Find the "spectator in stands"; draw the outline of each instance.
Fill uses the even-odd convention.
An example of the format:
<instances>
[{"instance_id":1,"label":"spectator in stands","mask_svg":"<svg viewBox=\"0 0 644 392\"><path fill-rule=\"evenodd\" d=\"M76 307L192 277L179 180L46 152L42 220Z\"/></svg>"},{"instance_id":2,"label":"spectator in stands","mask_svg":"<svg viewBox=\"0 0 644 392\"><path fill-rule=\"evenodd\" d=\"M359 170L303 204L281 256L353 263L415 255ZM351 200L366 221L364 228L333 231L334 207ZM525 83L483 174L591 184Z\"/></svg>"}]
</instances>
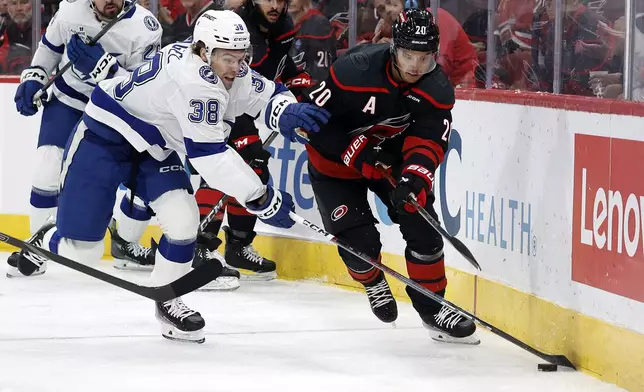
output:
<instances>
[{"instance_id":1,"label":"spectator in stands","mask_svg":"<svg viewBox=\"0 0 644 392\"><path fill-rule=\"evenodd\" d=\"M562 72L562 93L566 94L591 96L595 95L590 83L590 73L599 71L618 72L621 67L617 67L614 61L616 40L614 35L605 33L608 29L612 29L611 23L598 13L596 9L589 8L586 4L589 0L564 0L563 9L564 16L563 25ZM555 0L546 0L545 4L536 10L533 22L533 39L534 43L533 56L535 83L540 91L552 91L554 77L553 72L554 57L555 5Z\"/></svg>"},{"instance_id":2,"label":"spectator in stands","mask_svg":"<svg viewBox=\"0 0 644 392\"><path fill-rule=\"evenodd\" d=\"M164 30L162 38L162 45L164 46L170 43L185 40L189 38L194 30L194 24L201 14L208 10L220 10L224 9L224 1L220 0L181 0L181 5L185 8L185 12L177 16L168 28Z\"/></svg>"},{"instance_id":3,"label":"spectator in stands","mask_svg":"<svg viewBox=\"0 0 644 392\"><path fill-rule=\"evenodd\" d=\"M159 13L158 17L163 26L164 30L170 26L178 16L186 12L180 0L161 0L160 3Z\"/></svg>"},{"instance_id":4,"label":"spectator in stands","mask_svg":"<svg viewBox=\"0 0 644 392\"><path fill-rule=\"evenodd\" d=\"M31 0L8 0L8 13L11 21L7 24L7 30L8 38L11 44L20 44L30 48L31 46L31 38L32 34L31 30L32 12Z\"/></svg>"},{"instance_id":5,"label":"spectator in stands","mask_svg":"<svg viewBox=\"0 0 644 392\"><path fill-rule=\"evenodd\" d=\"M290 53L299 71L306 71L314 81L319 81L327 78L330 65L336 60L336 42L334 33L334 29L329 20L319 11L313 7L311 0L291 0L289 7L289 13L295 24L294 27L297 31Z\"/></svg>"},{"instance_id":6,"label":"spectator in stands","mask_svg":"<svg viewBox=\"0 0 644 392\"><path fill-rule=\"evenodd\" d=\"M6 60L8 56L9 50L9 44L6 32L6 27L9 20L8 14L4 15L0 15L0 74L4 74L7 73L6 68Z\"/></svg>"},{"instance_id":7,"label":"spectator in stands","mask_svg":"<svg viewBox=\"0 0 644 392\"><path fill-rule=\"evenodd\" d=\"M32 21L32 8L30 0L9 0L7 6L9 19L6 23L6 28L0 53L4 52L4 58L0 59L3 73L19 75L29 64L31 60L31 53L32 33L31 29Z\"/></svg>"},{"instance_id":8,"label":"spectator in stands","mask_svg":"<svg viewBox=\"0 0 644 392\"><path fill-rule=\"evenodd\" d=\"M478 63L475 50L464 30L455 18L442 8L438 8L438 15L437 22L440 32L440 48L438 62L454 86L468 87L474 85L474 72ZM380 19L372 42L391 42L391 24L403 8L403 0L374 0L374 7Z\"/></svg>"},{"instance_id":9,"label":"spectator in stands","mask_svg":"<svg viewBox=\"0 0 644 392\"><path fill-rule=\"evenodd\" d=\"M8 16L8 0L0 0L0 18L3 18Z\"/></svg>"}]
</instances>

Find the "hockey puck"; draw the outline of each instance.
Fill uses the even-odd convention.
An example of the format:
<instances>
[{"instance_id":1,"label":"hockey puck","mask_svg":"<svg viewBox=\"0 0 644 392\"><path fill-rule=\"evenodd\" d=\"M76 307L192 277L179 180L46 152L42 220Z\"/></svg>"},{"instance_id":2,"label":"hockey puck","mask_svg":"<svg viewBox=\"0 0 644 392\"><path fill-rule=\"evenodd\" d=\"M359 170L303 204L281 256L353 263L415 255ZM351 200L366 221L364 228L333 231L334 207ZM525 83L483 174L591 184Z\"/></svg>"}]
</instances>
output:
<instances>
[{"instance_id":1,"label":"hockey puck","mask_svg":"<svg viewBox=\"0 0 644 392\"><path fill-rule=\"evenodd\" d=\"M540 363L542 364L538 364L538 370L544 372L554 372L558 370L557 365L548 363Z\"/></svg>"}]
</instances>

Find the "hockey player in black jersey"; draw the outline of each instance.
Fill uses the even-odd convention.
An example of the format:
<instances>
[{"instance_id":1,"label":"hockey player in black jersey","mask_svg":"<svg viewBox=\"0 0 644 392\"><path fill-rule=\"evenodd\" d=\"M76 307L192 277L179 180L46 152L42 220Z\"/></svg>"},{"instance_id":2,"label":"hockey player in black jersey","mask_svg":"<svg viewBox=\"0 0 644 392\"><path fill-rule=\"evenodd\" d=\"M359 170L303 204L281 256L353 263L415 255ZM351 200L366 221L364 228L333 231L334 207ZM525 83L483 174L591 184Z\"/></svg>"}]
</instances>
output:
<instances>
[{"instance_id":1,"label":"hockey player in black jersey","mask_svg":"<svg viewBox=\"0 0 644 392\"><path fill-rule=\"evenodd\" d=\"M386 204L390 218L398 225L406 243L405 258L410 278L443 297L447 285L444 263L443 240L405 200L410 193L437 219L432 205L434 173L444 157L450 135L452 119L451 110L455 102L454 89L436 61L440 33L430 11L417 9L402 10L393 26L393 43L360 45L349 50L332 65L329 77L309 90L305 99L327 109L332 114L329 123L317 134L311 134L307 148L309 156L309 173L317 204L326 230L376 259L380 257L381 243L367 199L367 190L372 190ZM433 340L473 344L479 343L473 322L408 287L407 292ZM373 313L384 322L394 322L397 317L397 306L383 273L340 248L339 253L353 278L364 285ZM398 181L395 188L384 179L381 171L384 166Z\"/></svg>"},{"instance_id":2,"label":"hockey player in black jersey","mask_svg":"<svg viewBox=\"0 0 644 392\"><path fill-rule=\"evenodd\" d=\"M329 68L336 58L336 42L334 28L329 20L319 11L312 6L312 0L292 0L289 8L289 12L295 23L295 28L297 31L290 54L299 70L307 72L313 80L317 81L325 79L328 75Z\"/></svg>"},{"instance_id":3,"label":"hockey player in black jersey","mask_svg":"<svg viewBox=\"0 0 644 392\"><path fill-rule=\"evenodd\" d=\"M288 54L295 35L292 21L288 14L288 0L246 0L237 12L246 23L250 33L252 53L251 69L269 79L284 81L287 87L292 88L293 84L288 79L301 79L293 61ZM270 280L276 277L276 266L275 262L261 256L251 244L256 235L254 228L257 220L255 216L247 213L245 209L231 197L226 208L229 227L223 227L226 237L225 258L228 265L242 272L242 279L253 280ZM265 184L269 181L268 162L270 154L262 148L262 143L251 117L243 116L236 119L229 139L230 143L247 162L255 161L255 170ZM220 192L206 187L205 183L195 194L199 204L201 217L205 217L221 196ZM206 228L205 235L215 239L222 222L218 218Z\"/></svg>"}]
</instances>

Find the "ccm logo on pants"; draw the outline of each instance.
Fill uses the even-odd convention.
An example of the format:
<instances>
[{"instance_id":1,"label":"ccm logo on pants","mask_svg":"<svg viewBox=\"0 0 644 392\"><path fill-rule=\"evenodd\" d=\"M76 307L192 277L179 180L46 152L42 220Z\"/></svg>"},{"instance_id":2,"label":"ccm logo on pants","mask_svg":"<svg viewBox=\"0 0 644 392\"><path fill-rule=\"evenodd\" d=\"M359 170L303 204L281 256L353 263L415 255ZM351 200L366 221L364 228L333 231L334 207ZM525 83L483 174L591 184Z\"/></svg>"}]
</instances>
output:
<instances>
[{"instance_id":1,"label":"ccm logo on pants","mask_svg":"<svg viewBox=\"0 0 644 392\"><path fill-rule=\"evenodd\" d=\"M169 166L164 166L159 169L160 173L165 173L175 171L184 171L184 167L180 165L171 165Z\"/></svg>"}]
</instances>

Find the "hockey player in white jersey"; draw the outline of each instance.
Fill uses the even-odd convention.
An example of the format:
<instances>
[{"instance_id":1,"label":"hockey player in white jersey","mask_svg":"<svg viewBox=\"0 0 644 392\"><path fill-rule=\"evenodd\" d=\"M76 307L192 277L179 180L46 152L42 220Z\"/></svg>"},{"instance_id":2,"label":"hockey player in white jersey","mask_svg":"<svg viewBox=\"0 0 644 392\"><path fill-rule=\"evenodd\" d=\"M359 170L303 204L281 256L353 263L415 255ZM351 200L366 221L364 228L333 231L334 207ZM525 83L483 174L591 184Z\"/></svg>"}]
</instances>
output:
<instances>
[{"instance_id":1,"label":"hockey player in white jersey","mask_svg":"<svg viewBox=\"0 0 644 392\"><path fill-rule=\"evenodd\" d=\"M118 186L134 176L136 185L134 192L146 202L155 213L163 233L157 250L151 282L154 286L167 284L186 274L191 268L199 221L198 208L179 156L185 154L209 185L234 197L266 224L289 229L294 223L288 215L295 208L291 196L272 187L263 185L258 176L226 142L234 119L245 112L271 131L277 130L292 140L297 140L296 127L315 133L330 118L326 110L310 104L300 104L286 88L249 71L244 59L250 44L248 30L239 16L232 11L207 11L197 20L192 44L180 43L166 47L128 77L117 77L101 82L91 95L91 99L66 148L63 163L57 223L48 222L36 233L33 241L58 254L83 262L98 260L103 252L103 238L111 216ZM161 322L164 338L203 343L204 319L178 299L156 304L156 318ZM21 253L20 262L30 262L25 253Z\"/></svg>"},{"instance_id":2,"label":"hockey player in white jersey","mask_svg":"<svg viewBox=\"0 0 644 392\"><path fill-rule=\"evenodd\" d=\"M137 6L125 10L123 0L64 0L42 37L31 63L31 67L21 73L21 82L14 97L17 109L22 115L31 116L38 112L38 105L33 102L35 94L41 89L51 73L71 61L74 66L55 81L49 101L46 94L42 97L43 111L36 155L36 170L32 180L30 223L32 234L42 225L49 216L55 216L58 203L59 182L64 148L74 127L81 117L92 91L99 81L117 76L127 76L129 72L149 60L160 48L161 30L160 25L153 15L143 7ZM96 36L106 23L124 13L123 17L93 46L86 44L92 36ZM16 253L9 257L8 276L21 276L16 269L18 257ZM28 271L35 275L45 272L43 268L36 271Z\"/></svg>"}]
</instances>

